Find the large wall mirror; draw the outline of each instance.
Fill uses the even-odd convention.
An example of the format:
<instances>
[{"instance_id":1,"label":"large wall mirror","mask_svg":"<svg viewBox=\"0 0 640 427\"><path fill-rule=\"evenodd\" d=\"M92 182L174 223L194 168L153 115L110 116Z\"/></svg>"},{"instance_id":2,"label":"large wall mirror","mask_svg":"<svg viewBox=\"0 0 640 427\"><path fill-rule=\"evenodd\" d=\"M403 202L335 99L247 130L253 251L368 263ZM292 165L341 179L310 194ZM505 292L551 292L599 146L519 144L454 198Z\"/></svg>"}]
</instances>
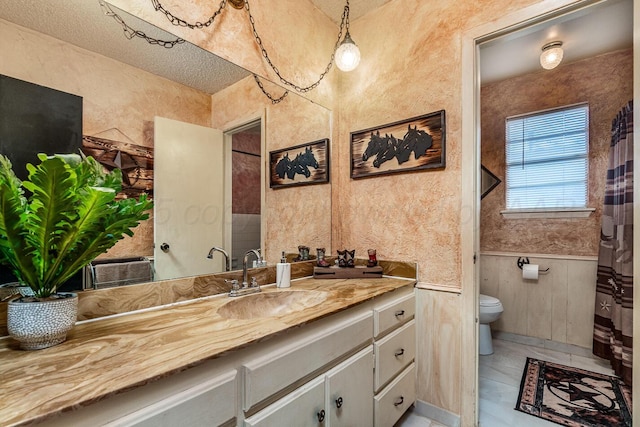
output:
<instances>
[{"instance_id":1,"label":"large wall mirror","mask_svg":"<svg viewBox=\"0 0 640 427\"><path fill-rule=\"evenodd\" d=\"M0 74L82 97L83 101L82 120L83 134L97 139L153 149L154 162L172 163L176 168L168 175L159 168L155 169L152 184L154 197L158 197L166 183L177 184L178 193L192 192L204 205L195 208L189 201L174 202L178 224L201 222L197 232L181 243L166 240L165 229L175 231L176 223L166 226L164 211L156 211L151 219L137 228L133 238L126 238L110 251L104 258L153 257L157 270L165 270L162 263L173 262L177 256L198 260L192 265L180 265L171 272L161 273L160 279L220 272L225 269L224 258L218 254L207 259L210 247L223 247L234 260L232 266L242 268L239 253L250 247L259 247L268 264L277 262L282 251L295 252L298 245L331 249L331 184L269 190L266 159L270 151L331 137L331 110L292 93L275 106L260 90L252 73L185 41L170 49L151 44L139 37L125 38L122 25L106 14L98 0L7 0L0 9L0 49L3 53ZM185 129L218 129L222 146L216 154L205 142L206 151L195 150L185 154L183 137ZM176 37L114 7L109 6L132 28L157 39L173 41ZM268 90L280 95L285 89L265 80ZM220 189L219 202L214 202L207 189ZM181 173L186 169L191 175L189 184ZM165 251L159 250L164 242L170 247ZM178 127L168 130L167 122ZM178 160L178 154L187 156L185 160ZM172 205L170 197L162 206ZM169 138L161 146L157 141Z\"/></svg>"}]
</instances>

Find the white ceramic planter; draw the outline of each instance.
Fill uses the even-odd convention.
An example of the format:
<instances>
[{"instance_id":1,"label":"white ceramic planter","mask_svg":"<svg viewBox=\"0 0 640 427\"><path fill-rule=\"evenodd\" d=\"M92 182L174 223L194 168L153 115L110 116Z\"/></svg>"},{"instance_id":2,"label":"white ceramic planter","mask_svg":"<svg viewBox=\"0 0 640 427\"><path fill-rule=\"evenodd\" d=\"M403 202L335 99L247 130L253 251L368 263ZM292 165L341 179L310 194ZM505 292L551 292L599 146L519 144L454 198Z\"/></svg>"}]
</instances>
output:
<instances>
[{"instance_id":1,"label":"white ceramic planter","mask_svg":"<svg viewBox=\"0 0 640 427\"><path fill-rule=\"evenodd\" d=\"M76 322L77 316L77 293L58 293L58 298L46 301L24 301L20 298L9 301L7 309L7 326L10 336L19 341L22 349L27 350L37 350L53 346L65 341L68 332Z\"/></svg>"}]
</instances>

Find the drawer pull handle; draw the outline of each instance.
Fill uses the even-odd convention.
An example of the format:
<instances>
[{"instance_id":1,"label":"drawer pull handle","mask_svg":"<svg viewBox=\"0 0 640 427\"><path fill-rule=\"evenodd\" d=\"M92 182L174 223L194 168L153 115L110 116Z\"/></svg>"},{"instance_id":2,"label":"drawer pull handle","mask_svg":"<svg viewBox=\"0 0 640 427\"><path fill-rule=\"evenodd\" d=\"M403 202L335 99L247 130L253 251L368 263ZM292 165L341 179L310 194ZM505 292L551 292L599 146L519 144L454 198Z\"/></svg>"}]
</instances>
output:
<instances>
[{"instance_id":1,"label":"drawer pull handle","mask_svg":"<svg viewBox=\"0 0 640 427\"><path fill-rule=\"evenodd\" d=\"M343 403L343 399L344 398L340 397L339 398L335 400L336 405L339 410L342 407Z\"/></svg>"},{"instance_id":2,"label":"drawer pull handle","mask_svg":"<svg viewBox=\"0 0 640 427\"><path fill-rule=\"evenodd\" d=\"M394 402L394 406L399 406L403 404L404 400L403 396L400 396L400 398Z\"/></svg>"},{"instance_id":3,"label":"drawer pull handle","mask_svg":"<svg viewBox=\"0 0 640 427\"><path fill-rule=\"evenodd\" d=\"M397 317L404 316L405 312L404 310L400 310L395 312L395 317Z\"/></svg>"},{"instance_id":4,"label":"drawer pull handle","mask_svg":"<svg viewBox=\"0 0 640 427\"><path fill-rule=\"evenodd\" d=\"M317 417L319 422L322 423L324 421L325 417L325 410L321 410L321 411L317 413Z\"/></svg>"},{"instance_id":5,"label":"drawer pull handle","mask_svg":"<svg viewBox=\"0 0 640 427\"><path fill-rule=\"evenodd\" d=\"M395 352L395 357L398 357L403 355L404 354L404 350L402 347L401 349Z\"/></svg>"}]
</instances>

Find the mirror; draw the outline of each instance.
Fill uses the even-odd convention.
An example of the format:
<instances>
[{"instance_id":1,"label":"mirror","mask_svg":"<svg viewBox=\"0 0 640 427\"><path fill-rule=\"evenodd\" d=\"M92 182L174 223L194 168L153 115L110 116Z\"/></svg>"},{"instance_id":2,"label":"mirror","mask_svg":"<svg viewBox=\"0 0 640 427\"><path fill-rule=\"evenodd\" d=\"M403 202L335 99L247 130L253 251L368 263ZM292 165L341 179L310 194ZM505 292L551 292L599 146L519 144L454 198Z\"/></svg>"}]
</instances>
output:
<instances>
[{"instance_id":1,"label":"mirror","mask_svg":"<svg viewBox=\"0 0 640 427\"><path fill-rule=\"evenodd\" d=\"M298 244L331 249L331 184L270 191L264 160L270 151L330 137L331 111L292 92L283 102L275 105L261 92L250 72L186 42L169 49L152 45L140 38L127 39L120 24L104 13L98 1L72 0L61 2L54 0L7 0L0 10L0 44L3 55L0 74L80 96L83 100L83 134L145 147L154 147L154 117L164 117L190 124L218 129L230 135L243 125L260 121L261 137L261 203L260 212L262 252L268 263L278 262L281 251L295 252ZM126 238L108 252L107 258L152 256L155 250L153 218L136 228L134 238ZM233 206L229 195L223 207L224 226L232 229L225 241L208 243L207 250L188 253L192 257L206 259L209 247L222 246L231 253ZM113 7L128 25L154 38L172 40L176 37ZM263 81L267 90L278 96L285 90L269 81ZM224 262L216 255L211 263L211 273L223 270ZM232 164L231 145L226 146L225 168Z\"/></svg>"}]
</instances>

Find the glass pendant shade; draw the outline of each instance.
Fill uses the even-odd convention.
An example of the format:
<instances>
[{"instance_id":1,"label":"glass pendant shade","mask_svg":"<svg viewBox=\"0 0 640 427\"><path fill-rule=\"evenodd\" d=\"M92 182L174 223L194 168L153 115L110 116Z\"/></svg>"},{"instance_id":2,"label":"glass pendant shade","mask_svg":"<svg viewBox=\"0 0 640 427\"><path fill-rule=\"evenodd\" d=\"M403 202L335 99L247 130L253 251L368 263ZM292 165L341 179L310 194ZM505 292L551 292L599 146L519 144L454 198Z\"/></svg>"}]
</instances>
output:
<instances>
[{"instance_id":1,"label":"glass pendant shade","mask_svg":"<svg viewBox=\"0 0 640 427\"><path fill-rule=\"evenodd\" d=\"M557 67L563 59L563 55L562 42L553 42L546 45L542 48L542 52L540 56L540 63L543 68L548 70Z\"/></svg>"},{"instance_id":2,"label":"glass pendant shade","mask_svg":"<svg viewBox=\"0 0 640 427\"><path fill-rule=\"evenodd\" d=\"M348 32L347 32L344 39L336 51L335 59L337 67L341 70L346 72L351 71L358 66L360 59L360 53L359 49L350 36Z\"/></svg>"}]
</instances>

